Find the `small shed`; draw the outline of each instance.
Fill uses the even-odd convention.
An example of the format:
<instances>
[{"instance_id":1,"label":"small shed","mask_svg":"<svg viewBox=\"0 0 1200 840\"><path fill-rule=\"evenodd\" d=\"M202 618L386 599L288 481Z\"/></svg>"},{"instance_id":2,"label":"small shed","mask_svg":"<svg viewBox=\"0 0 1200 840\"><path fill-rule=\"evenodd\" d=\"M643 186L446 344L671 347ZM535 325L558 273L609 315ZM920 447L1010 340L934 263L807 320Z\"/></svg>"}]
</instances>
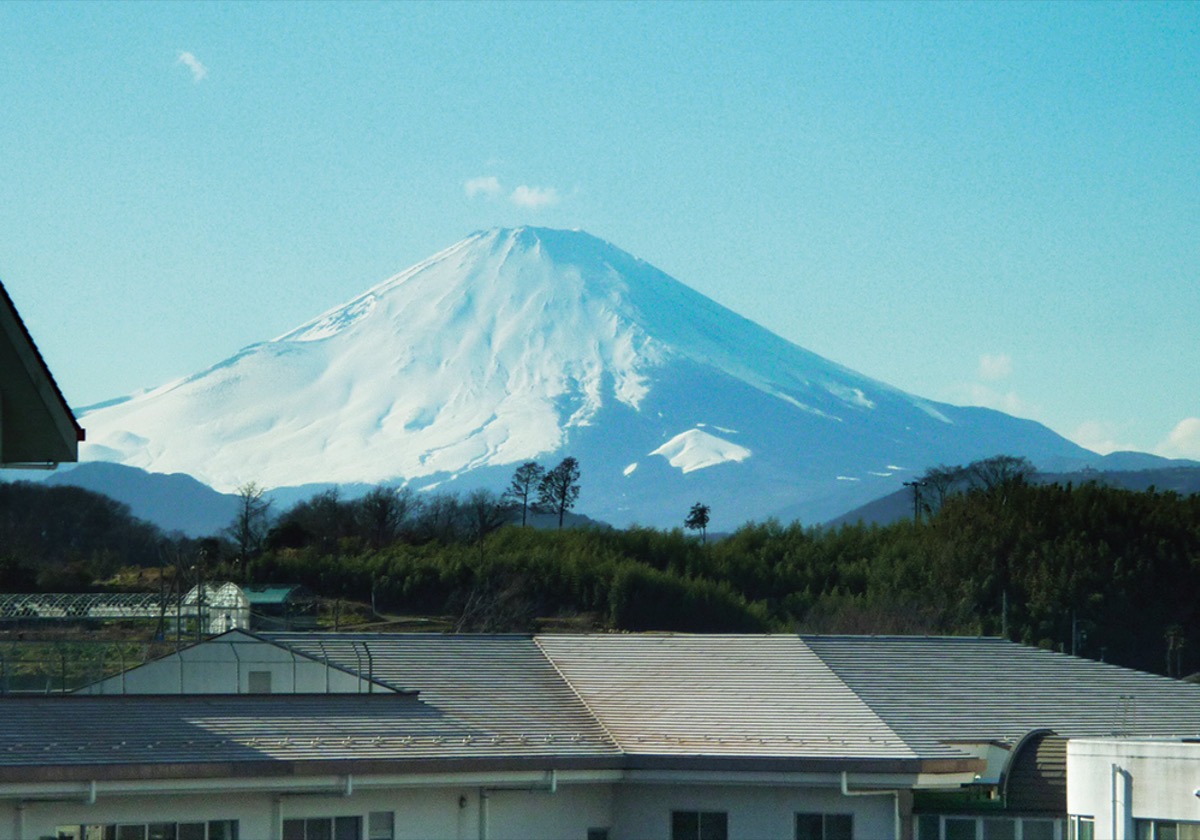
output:
<instances>
[{"instance_id":1,"label":"small shed","mask_svg":"<svg viewBox=\"0 0 1200 840\"><path fill-rule=\"evenodd\" d=\"M250 630L311 630L317 628L317 598L311 591L298 584L265 584L248 586L243 589L250 611Z\"/></svg>"}]
</instances>

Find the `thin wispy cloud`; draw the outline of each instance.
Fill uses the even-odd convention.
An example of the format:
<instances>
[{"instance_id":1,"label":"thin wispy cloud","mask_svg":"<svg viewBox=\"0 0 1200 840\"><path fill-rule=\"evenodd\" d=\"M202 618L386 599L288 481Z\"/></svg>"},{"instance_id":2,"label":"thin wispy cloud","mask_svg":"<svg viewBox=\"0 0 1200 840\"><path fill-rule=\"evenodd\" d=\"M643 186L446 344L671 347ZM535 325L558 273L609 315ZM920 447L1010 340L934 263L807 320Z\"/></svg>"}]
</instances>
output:
<instances>
[{"instance_id":1,"label":"thin wispy cloud","mask_svg":"<svg viewBox=\"0 0 1200 840\"><path fill-rule=\"evenodd\" d=\"M1012 359L1008 354L1000 353L998 354L983 354L980 358L978 372L979 377L986 381L996 381L1008 378L1012 373Z\"/></svg>"},{"instance_id":2,"label":"thin wispy cloud","mask_svg":"<svg viewBox=\"0 0 1200 840\"><path fill-rule=\"evenodd\" d=\"M969 395L968 404L996 409L1020 417L1031 418L1037 414L1036 407L1029 404L1014 391L997 389L980 383L974 383L967 388Z\"/></svg>"},{"instance_id":3,"label":"thin wispy cloud","mask_svg":"<svg viewBox=\"0 0 1200 840\"><path fill-rule=\"evenodd\" d=\"M533 187L525 185L520 185L511 193L510 200L514 205L530 209L538 209L556 204L560 199L558 191L553 187Z\"/></svg>"},{"instance_id":4,"label":"thin wispy cloud","mask_svg":"<svg viewBox=\"0 0 1200 840\"><path fill-rule=\"evenodd\" d=\"M194 82L198 83L204 79L208 73L208 68L192 53L188 51L179 51L176 64L181 64L187 67L191 73Z\"/></svg>"},{"instance_id":5,"label":"thin wispy cloud","mask_svg":"<svg viewBox=\"0 0 1200 840\"><path fill-rule=\"evenodd\" d=\"M470 200L480 196L487 198L494 198L500 195L503 191L502 187L497 177L493 176L482 176L467 180L464 184L464 192Z\"/></svg>"},{"instance_id":6,"label":"thin wispy cloud","mask_svg":"<svg viewBox=\"0 0 1200 840\"><path fill-rule=\"evenodd\" d=\"M1180 458L1200 459L1200 417L1188 417L1178 423L1163 442L1155 449L1155 453L1165 457Z\"/></svg>"},{"instance_id":7,"label":"thin wispy cloud","mask_svg":"<svg viewBox=\"0 0 1200 840\"><path fill-rule=\"evenodd\" d=\"M1118 439L1117 434L1111 424L1103 421L1091 420L1083 422L1069 437L1073 441L1083 447L1103 455L1119 451L1127 451L1140 449L1133 444L1122 442Z\"/></svg>"}]
</instances>

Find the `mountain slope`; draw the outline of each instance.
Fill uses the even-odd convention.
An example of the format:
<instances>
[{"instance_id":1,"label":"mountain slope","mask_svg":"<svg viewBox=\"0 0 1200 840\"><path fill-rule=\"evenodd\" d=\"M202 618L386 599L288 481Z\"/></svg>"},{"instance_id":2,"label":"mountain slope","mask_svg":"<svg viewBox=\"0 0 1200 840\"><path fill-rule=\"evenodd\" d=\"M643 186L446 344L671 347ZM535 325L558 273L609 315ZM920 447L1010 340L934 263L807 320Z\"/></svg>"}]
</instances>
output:
<instances>
[{"instance_id":1,"label":"mountain slope","mask_svg":"<svg viewBox=\"0 0 1200 840\"><path fill-rule=\"evenodd\" d=\"M199 374L89 411L82 418L89 435L83 458L121 462L155 472L185 472L225 493L250 480L273 488L316 483L409 482L420 488L454 480L461 487L502 487L515 464L532 458L550 464L568 453L584 467L580 511L615 523L675 524L697 498L709 503L722 526L774 514L813 520L838 514L933 463L966 461L1000 452L1071 461L1091 454L1037 424L983 409L963 409L923 400L839 366L770 333L612 245L580 232L523 228L477 233L275 340L256 344Z\"/></svg>"}]
</instances>

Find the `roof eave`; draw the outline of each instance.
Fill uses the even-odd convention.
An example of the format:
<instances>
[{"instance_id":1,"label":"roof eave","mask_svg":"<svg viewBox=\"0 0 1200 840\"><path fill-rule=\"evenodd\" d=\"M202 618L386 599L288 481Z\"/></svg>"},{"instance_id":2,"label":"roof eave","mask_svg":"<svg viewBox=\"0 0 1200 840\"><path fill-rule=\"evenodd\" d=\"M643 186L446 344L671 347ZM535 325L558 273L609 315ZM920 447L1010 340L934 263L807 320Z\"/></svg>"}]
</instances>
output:
<instances>
[{"instance_id":1,"label":"roof eave","mask_svg":"<svg viewBox=\"0 0 1200 840\"><path fill-rule=\"evenodd\" d=\"M2 462L5 467L23 466L45 467L64 462L78 461L78 444L85 439L85 432L79 425L22 319L2 283L0 283L0 334L11 346L38 400L42 411L55 432L56 453L47 453L47 457L21 458L11 462Z\"/></svg>"}]
</instances>

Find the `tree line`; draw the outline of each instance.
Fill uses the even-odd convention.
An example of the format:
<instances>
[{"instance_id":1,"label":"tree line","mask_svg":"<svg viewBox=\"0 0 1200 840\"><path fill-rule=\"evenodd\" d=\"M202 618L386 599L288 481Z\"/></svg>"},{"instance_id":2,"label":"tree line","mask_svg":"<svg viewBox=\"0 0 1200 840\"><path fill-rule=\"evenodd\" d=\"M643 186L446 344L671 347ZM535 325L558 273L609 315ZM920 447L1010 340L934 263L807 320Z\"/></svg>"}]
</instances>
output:
<instances>
[{"instance_id":1,"label":"tree line","mask_svg":"<svg viewBox=\"0 0 1200 840\"><path fill-rule=\"evenodd\" d=\"M445 616L458 630L534 630L552 619L600 629L730 632L910 633L991 635L1176 676L1200 669L1200 613L1192 597L1200 585L1200 497L1153 491L1136 492L1092 484L1036 485L1026 461L1006 458L957 468L936 466L915 482L919 516L884 526L809 527L770 520L748 523L719 539L704 540L710 509L699 503L686 513L689 530L572 528L544 531L522 526L528 510L513 493L417 494L402 488L378 488L355 500L325 490L273 517L262 507L266 525L249 551L237 541L238 527L203 544L216 573L253 582L304 583L322 596L371 602L383 614ZM0 575L0 585L13 592L15 581L49 584L45 570L91 561L98 577L115 565L163 562L199 549L199 543L173 543L115 503L74 488L0 485ZM38 517L60 516L62 507L73 509L74 525L60 530ZM540 499L533 482L522 476L525 504ZM958 476L943 488L938 482L943 471ZM39 498L53 490L73 493Z\"/></svg>"}]
</instances>

